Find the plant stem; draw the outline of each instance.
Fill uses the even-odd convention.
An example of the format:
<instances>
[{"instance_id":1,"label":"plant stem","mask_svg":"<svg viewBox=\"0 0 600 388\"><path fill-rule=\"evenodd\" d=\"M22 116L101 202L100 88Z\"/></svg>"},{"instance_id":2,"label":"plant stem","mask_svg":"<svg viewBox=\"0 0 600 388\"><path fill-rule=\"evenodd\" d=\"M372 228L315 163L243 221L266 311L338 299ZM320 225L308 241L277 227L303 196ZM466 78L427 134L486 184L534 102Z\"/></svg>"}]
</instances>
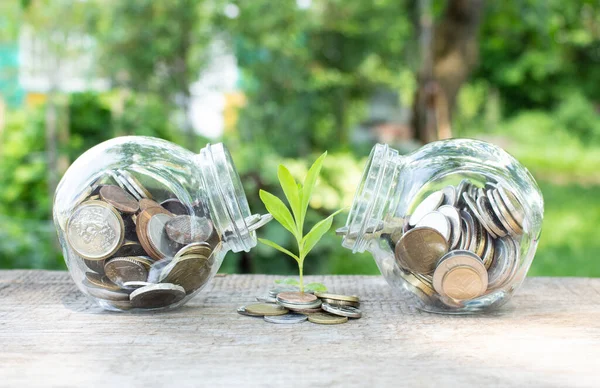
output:
<instances>
[{"instance_id":1,"label":"plant stem","mask_svg":"<svg viewBox=\"0 0 600 388\"><path fill-rule=\"evenodd\" d=\"M303 293L304 293L303 274L303 264L302 262L298 262L299 272L299 282L300 292Z\"/></svg>"}]
</instances>

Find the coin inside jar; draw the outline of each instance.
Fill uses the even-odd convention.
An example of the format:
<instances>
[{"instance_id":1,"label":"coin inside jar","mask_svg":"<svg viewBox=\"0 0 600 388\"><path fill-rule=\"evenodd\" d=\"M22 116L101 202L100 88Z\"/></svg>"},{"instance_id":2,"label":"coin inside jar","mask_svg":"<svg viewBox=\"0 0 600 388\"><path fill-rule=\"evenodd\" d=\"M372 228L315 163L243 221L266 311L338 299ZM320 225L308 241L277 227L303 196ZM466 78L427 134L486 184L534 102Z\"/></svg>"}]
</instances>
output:
<instances>
[{"instance_id":1,"label":"coin inside jar","mask_svg":"<svg viewBox=\"0 0 600 388\"><path fill-rule=\"evenodd\" d=\"M475 298L481 295L486 291L488 283L488 274L480 258L472 252L463 250L456 250L448 253L441 259L433 275L433 287L439 294L447 296L456 300L467 300Z\"/></svg>"},{"instance_id":2,"label":"coin inside jar","mask_svg":"<svg viewBox=\"0 0 600 388\"><path fill-rule=\"evenodd\" d=\"M180 301L184 298L186 294L184 289L177 285L165 283L160 284L155 284L139 288L132 292L130 297L133 307L152 308L156 308L165 307Z\"/></svg>"},{"instance_id":3,"label":"coin inside jar","mask_svg":"<svg viewBox=\"0 0 600 388\"><path fill-rule=\"evenodd\" d=\"M148 223L147 230L147 234L148 240L154 251L159 255L159 259L174 255L173 246L170 239L168 237L165 226L173 217L169 214L154 214Z\"/></svg>"},{"instance_id":4,"label":"coin inside jar","mask_svg":"<svg viewBox=\"0 0 600 388\"><path fill-rule=\"evenodd\" d=\"M150 220L157 214L165 214L171 217L171 213L159 206L146 208L139 213L136 223L136 232L142 246L147 253L155 260L159 260L166 256L160 252L157 252L152 244L151 244L148 232ZM155 243L161 243L162 230L153 230L155 240L156 239ZM160 227L160 222L154 222L154 228ZM140 201L140 207L142 207Z\"/></svg>"},{"instance_id":5,"label":"coin inside jar","mask_svg":"<svg viewBox=\"0 0 600 388\"><path fill-rule=\"evenodd\" d=\"M204 241L208 241L208 240L213 232L213 226L211 221L204 217L200 217L185 215L182 215L171 218L165 225L166 233L171 240L181 244L189 244L193 242Z\"/></svg>"},{"instance_id":6,"label":"coin inside jar","mask_svg":"<svg viewBox=\"0 0 600 388\"><path fill-rule=\"evenodd\" d=\"M172 213L176 215L189 215L190 212L187 206L185 205L177 199L173 198L170 198L160 203L161 206Z\"/></svg>"},{"instance_id":7,"label":"coin inside jar","mask_svg":"<svg viewBox=\"0 0 600 388\"><path fill-rule=\"evenodd\" d=\"M395 247L395 256L401 266L409 270L425 274L428 274L434 271L437 261L448 251L448 244L446 238L435 229L426 227L420 227L411 230L404 234Z\"/></svg>"},{"instance_id":8,"label":"coin inside jar","mask_svg":"<svg viewBox=\"0 0 600 388\"><path fill-rule=\"evenodd\" d=\"M202 286L207 281L210 270L207 258L203 256L183 256L175 259L167 266L163 270L160 278L161 283L171 283L179 285L183 287L187 294L191 293Z\"/></svg>"},{"instance_id":9,"label":"coin inside jar","mask_svg":"<svg viewBox=\"0 0 600 388\"><path fill-rule=\"evenodd\" d=\"M148 269L144 261L139 260L135 257L117 257L109 260L105 265L105 271L106 275L113 283L121 285L125 282L136 281L146 281L148 276Z\"/></svg>"},{"instance_id":10,"label":"coin inside jar","mask_svg":"<svg viewBox=\"0 0 600 388\"><path fill-rule=\"evenodd\" d=\"M72 249L83 258L89 260L101 260L113 255L120 246L124 238L124 224L122 219L118 212L109 205L101 201L87 201L78 206L74 211L67 223L66 232L67 239Z\"/></svg>"},{"instance_id":11,"label":"coin inside jar","mask_svg":"<svg viewBox=\"0 0 600 388\"><path fill-rule=\"evenodd\" d=\"M422 217L438 208L442 202L444 198L444 193L441 191L436 191L427 197L417 206L412 214L409 219L409 225L414 226L420 221Z\"/></svg>"},{"instance_id":12,"label":"coin inside jar","mask_svg":"<svg viewBox=\"0 0 600 388\"><path fill-rule=\"evenodd\" d=\"M438 211L434 211L425 215L421 219L416 225L417 228L422 227L427 227L432 228L436 230L442 234L447 241L450 241L451 226L449 221L444 214Z\"/></svg>"},{"instance_id":13,"label":"coin inside jar","mask_svg":"<svg viewBox=\"0 0 600 388\"><path fill-rule=\"evenodd\" d=\"M112 185L107 185L102 187L99 194L102 199L103 200L111 205L116 209L121 212L125 213L130 214L136 213L139 209L139 204L137 200L132 196L124 190L118 186Z\"/></svg>"}]
</instances>

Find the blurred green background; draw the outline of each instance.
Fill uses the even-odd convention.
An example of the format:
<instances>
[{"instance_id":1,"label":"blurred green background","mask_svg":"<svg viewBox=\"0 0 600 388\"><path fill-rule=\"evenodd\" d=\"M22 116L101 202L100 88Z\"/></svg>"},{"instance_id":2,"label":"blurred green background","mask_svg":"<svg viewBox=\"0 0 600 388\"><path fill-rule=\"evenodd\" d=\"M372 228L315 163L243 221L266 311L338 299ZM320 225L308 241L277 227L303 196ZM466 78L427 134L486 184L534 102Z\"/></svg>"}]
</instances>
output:
<instances>
[{"instance_id":1,"label":"blurred green background","mask_svg":"<svg viewBox=\"0 0 600 388\"><path fill-rule=\"evenodd\" d=\"M299 178L319 153L329 151L307 224L351 203L367 154L375 142L384 142L406 153L429 141L450 136L480 138L502 146L530 169L540 184L546 201L543 235L530 275L573 276L600 276L600 236L597 231L600 219L600 0L525 0L503 1L463 0L384 0L362 1L332 0L232 1L210 0L9 0L0 3L0 268L65 268L51 221L51 198L58 181L73 160L93 145L118 135L156 135L197 151L209 142L224 141L234 156L253 211L265 211L257 196L260 188L277 193L276 166L284 162ZM313 251L305 263L305 273L378 273L370 255L355 255L343 248L332 230ZM295 262L260 244L248 254L228 254L221 271L294 274ZM290 237L278 224L270 223L259 234L292 249ZM333 227L344 225L346 215L339 215Z\"/></svg>"}]
</instances>

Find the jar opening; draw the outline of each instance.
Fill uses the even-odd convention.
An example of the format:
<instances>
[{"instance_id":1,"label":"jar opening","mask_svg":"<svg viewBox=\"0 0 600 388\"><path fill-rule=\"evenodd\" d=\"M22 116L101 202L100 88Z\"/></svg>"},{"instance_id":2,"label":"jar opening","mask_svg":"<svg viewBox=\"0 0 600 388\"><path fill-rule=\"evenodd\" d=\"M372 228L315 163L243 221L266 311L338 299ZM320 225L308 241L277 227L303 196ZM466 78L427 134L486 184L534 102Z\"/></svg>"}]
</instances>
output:
<instances>
[{"instance_id":1,"label":"jar opening","mask_svg":"<svg viewBox=\"0 0 600 388\"><path fill-rule=\"evenodd\" d=\"M342 242L343 246L350 249L355 253L364 251L366 247L365 233L378 229L380 225L388 205L388 196L394 185L396 168L394 161L398 157L398 152L382 144L378 144L373 147L354 198L352 207L349 214L346 225L346 233Z\"/></svg>"},{"instance_id":2,"label":"jar opening","mask_svg":"<svg viewBox=\"0 0 600 388\"><path fill-rule=\"evenodd\" d=\"M238 173L228 150L221 142L213 145L209 144L200 151L199 160L202 177L209 201L214 214L214 222L223 235L224 242L228 244L233 252L248 251L257 244L256 233L248 229L245 219L251 216L249 205Z\"/></svg>"}]
</instances>

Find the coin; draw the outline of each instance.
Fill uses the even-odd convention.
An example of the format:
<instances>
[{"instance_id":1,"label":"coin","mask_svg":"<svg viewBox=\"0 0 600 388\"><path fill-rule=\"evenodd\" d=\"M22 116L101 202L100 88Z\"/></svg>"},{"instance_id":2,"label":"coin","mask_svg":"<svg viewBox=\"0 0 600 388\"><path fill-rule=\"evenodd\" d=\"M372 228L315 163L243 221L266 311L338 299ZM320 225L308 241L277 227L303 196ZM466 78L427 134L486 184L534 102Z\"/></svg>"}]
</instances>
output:
<instances>
[{"instance_id":1,"label":"coin","mask_svg":"<svg viewBox=\"0 0 600 388\"><path fill-rule=\"evenodd\" d=\"M135 289L143 287L154 284L154 283L142 281L127 281L122 284L122 287L128 289Z\"/></svg>"},{"instance_id":2,"label":"coin","mask_svg":"<svg viewBox=\"0 0 600 388\"><path fill-rule=\"evenodd\" d=\"M91 287L87 286L86 290L89 295L99 299L114 301L128 301L130 297L129 293L123 290L118 290L118 291L95 287Z\"/></svg>"},{"instance_id":3,"label":"coin","mask_svg":"<svg viewBox=\"0 0 600 388\"><path fill-rule=\"evenodd\" d=\"M338 316L323 312L325 313L318 313L312 314L308 316L308 320L313 323L320 324L342 324L348 322L348 317L342 316Z\"/></svg>"},{"instance_id":4,"label":"coin","mask_svg":"<svg viewBox=\"0 0 600 388\"><path fill-rule=\"evenodd\" d=\"M294 324L303 322L307 320L306 315L291 312L283 315L273 316L264 316L264 320L271 323L280 324Z\"/></svg>"},{"instance_id":5,"label":"coin","mask_svg":"<svg viewBox=\"0 0 600 388\"><path fill-rule=\"evenodd\" d=\"M494 241L490 235L486 233L486 237L487 239L486 243L485 250L482 256L480 256L482 259L484 265L488 271L493 261L495 248L494 247Z\"/></svg>"},{"instance_id":6,"label":"coin","mask_svg":"<svg viewBox=\"0 0 600 388\"><path fill-rule=\"evenodd\" d=\"M520 229L523 229L524 221L525 214L524 209L520 202L517 198L512 192L501 185L498 185L497 189L501 199L508 210L513 219L516 223Z\"/></svg>"},{"instance_id":7,"label":"coin","mask_svg":"<svg viewBox=\"0 0 600 388\"><path fill-rule=\"evenodd\" d=\"M360 303L358 302L354 302L338 300L326 298L321 298L322 303L324 304L326 303L332 305L342 306L359 307Z\"/></svg>"},{"instance_id":8,"label":"coin","mask_svg":"<svg viewBox=\"0 0 600 388\"><path fill-rule=\"evenodd\" d=\"M283 315L289 313L289 310L279 305L258 303L256 304L250 304L245 307L246 312L256 315L269 316Z\"/></svg>"},{"instance_id":9,"label":"coin","mask_svg":"<svg viewBox=\"0 0 600 388\"><path fill-rule=\"evenodd\" d=\"M325 292L316 292L315 294L318 298L335 300L338 301L343 301L359 303L359 297L357 296L351 295L353 296L347 295L336 294Z\"/></svg>"},{"instance_id":10,"label":"coin","mask_svg":"<svg viewBox=\"0 0 600 388\"><path fill-rule=\"evenodd\" d=\"M153 259L158 260L162 259L165 255L160 252L157 252L151 243L148 234L148 228L150 220L157 214L165 214L171 216L171 213L159 206L157 207L150 207L140 212L137 218L136 228L136 232L141 244L144 249ZM162 239L157 238L161 231L154 228L160 228L161 223L155 221L153 230L154 238L158 240L156 243L162 243Z\"/></svg>"},{"instance_id":11,"label":"coin","mask_svg":"<svg viewBox=\"0 0 600 388\"><path fill-rule=\"evenodd\" d=\"M477 206L482 218L481 219L482 224L489 233L490 229L497 237L503 237L507 235L506 231L502 227L500 222L495 215L489 203L489 201L485 195L480 195L476 202Z\"/></svg>"},{"instance_id":12,"label":"coin","mask_svg":"<svg viewBox=\"0 0 600 388\"><path fill-rule=\"evenodd\" d=\"M114 254L115 257L141 256L145 256L147 253L140 244L140 243L136 241L126 240L121 246Z\"/></svg>"},{"instance_id":13,"label":"coin","mask_svg":"<svg viewBox=\"0 0 600 388\"><path fill-rule=\"evenodd\" d=\"M305 305L309 304L313 304L317 300L317 296L311 294L299 292L282 292L276 296L277 301L289 304Z\"/></svg>"},{"instance_id":14,"label":"coin","mask_svg":"<svg viewBox=\"0 0 600 388\"><path fill-rule=\"evenodd\" d=\"M443 205L438 208L437 211L444 215L450 223L450 247L455 249L460 242L461 232L461 220L460 215L457 209L452 206L448 205Z\"/></svg>"},{"instance_id":15,"label":"coin","mask_svg":"<svg viewBox=\"0 0 600 388\"><path fill-rule=\"evenodd\" d=\"M119 169L118 171L121 175L129 184L140 196L142 198L147 198L152 199L151 193L141 184L138 179L126 170Z\"/></svg>"},{"instance_id":16,"label":"coin","mask_svg":"<svg viewBox=\"0 0 600 388\"><path fill-rule=\"evenodd\" d=\"M308 315L316 313L323 311L320 306L316 308L299 308L293 307L295 308L286 307L291 311L293 311L300 314Z\"/></svg>"},{"instance_id":17,"label":"coin","mask_svg":"<svg viewBox=\"0 0 600 388\"><path fill-rule=\"evenodd\" d=\"M443 204L445 206L451 206L453 207L456 201L457 189L453 186L450 185L445 187L442 191L444 195Z\"/></svg>"},{"instance_id":18,"label":"coin","mask_svg":"<svg viewBox=\"0 0 600 388\"><path fill-rule=\"evenodd\" d=\"M276 298L268 296L264 297L256 297L256 299L258 302L265 303L269 303L273 304L277 303L277 302Z\"/></svg>"},{"instance_id":19,"label":"coin","mask_svg":"<svg viewBox=\"0 0 600 388\"><path fill-rule=\"evenodd\" d=\"M355 307L347 306L340 306L332 305L325 303L320 307L325 311L335 315L347 317L352 318L361 318L362 314L361 310Z\"/></svg>"},{"instance_id":20,"label":"coin","mask_svg":"<svg viewBox=\"0 0 600 388\"><path fill-rule=\"evenodd\" d=\"M475 298L481 295L486 291L488 283L488 274L480 258L472 252L464 250L456 250L448 253L441 259L435 270L433 277L433 287L439 294L447 296L456 300L466 300Z\"/></svg>"},{"instance_id":21,"label":"coin","mask_svg":"<svg viewBox=\"0 0 600 388\"><path fill-rule=\"evenodd\" d=\"M501 220L511 235L517 237L523 234L523 230L517 223L510 213L500 195L498 190L492 190L491 192L493 200L494 210L498 211L497 215Z\"/></svg>"},{"instance_id":22,"label":"coin","mask_svg":"<svg viewBox=\"0 0 600 388\"><path fill-rule=\"evenodd\" d=\"M91 260L83 259L84 262L87 267L91 270L101 275L104 275L104 268L105 260Z\"/></svg>"},{"instance_id":23,"label":"coin","mask_svg":"<svg viewBox=\"0 0 600 388\"><path fill-rule=\"evenodd\" d=\"M125 282L134 281L146 281L148 276L148 269L144 263L136 259L136 257L117 257L107 261L105 265L105 271L106 275L113 283L121 285Z\"/></svg>"},{"instance_id":24,"label":"coin","mask_svg":"<svg viewBox=\"0 0 600 388\"><path fill-rule=\"evenodd\" d=\"M130 296L130 299L134 307L149 308L159 308L168 306L183 300L186 294L184 289L177 285L165 283L154 284L139 288L132 292Z\"/></svg>"},{"instance_id":25,"label":"coin","mask_svg":"<svg viewBox=\"0 0 600 388\"><path fill-rule=\"evenodd\" d=\"M483 216L480 211L476 201L469 193L464 193L463 196L465 203L466 204L470 214L472 214L486 229L492 236L492 237L497 238L497 236L494 230L490 229L487 224L489 223Z\"/></svg>"},{"instance_id":26,"label":"coin","mask_svg":"<svg viewBox=\"0 0 600 388\"><path fill-rule=\"evenodd\" d=\"M161 259L165 257L172 256L174 253L171 241L168 236L166 230L166 225L173 217L169 214L160 214L160 213L152 216L149 221L147 227L147 234L148 240L153 249L159 257L155 259Z\"/></svg>"},{"instance_id":27,"label":"coin","mask_svg":"<svg viewBox=\"0 0 600 388\"><path fill-rule=\"evenodd\" d=\"M456 197L454 205L456 207L460 207L464 202L463 195L467 190L470 185L470 183L468 179L463 179L459 184L457 187L456 192Z\"/></svg>"},{"instance_id":28,"label":"coin","mask_svg":"<svg viewBox=\"0 0 600 388\"><path fill-rule=\"evenodd\" d=\"M246 307L244 306L242 306L237 309L237 312L242 315L256 317L262 317L265 315L259 314L253 314L246 311Z\"/></svg>"},{"instance_id":29,"label":"coin","mask_svg":"<svg viewBox=\"0 0 600 388\"><path fill-rule=\"evenodd\" d=\"M162 208L160 204L153 200L148 198L142 198L139 202L140 209L143 211L144 210L155 207Z\"/></svg>"},{"instance_id":30,"label":"coin","mask_svg":"<svg viewBox=\"0 0 600 388\"><path fill-rule=\"evenodd\" d=\"M188 294L198 289L207 282L210 274L210 267L208 264L208 258L200 256L187 257L189 256L183 256L172 260L170 264L165 267L162 271L160 281L162 283L170 283L177 284L183 287Z\"/></svg>"},{"instance_id":31,"label":"coin","mask_svg":"<svg viewBox=\"0 0 600 388\"><path fill-rule=\"evenodd\" d=\"M187 255L192 254L199 254L207 257L211 256L213 250L209 244L205 242L199 242L197 243L192 243L187 245L182 248L175 254L174 258L176 258Z\"/></svg>"},{"instance_id":32,"label":"coin","mask_svg":"<svg viewBox=\"0 0 600 388\"><path fill-rule=\"evenodd\" d=\"M474 242L474 246L472 250L477 256L482 257L484 252L488 234L482 224L477 222L476 224L476 228L474 237L475 241Z\"/></svg>"},{"instance_id":33,"label":"coin","mask_svg":"<svg viewBox=\"0 0 600 388\"><path fill-rule=\"evenodd\" d=\"M70 246L76 253L84 259L93 260L101 260L113 255L116 250L120 247L124 237L124 225L121 216L109 205L101 201L89 201L83 203L76 208L68 220L66 230L66 236Z\"/></svg>"},{"instance_id":34,"label":"coin","mask_svg":"<svg viewBox=\"0 0 600 388\"><path fill-rule=\"evenodd\" d=\"M175 215L189 215L190 211L191 210L185 205L177 199L172 198L164 201L160 203L160 207L161 206Z\"/></svg>"},{"instance_id":35,"label":"coin","mask_svg":"<svg viewBox=\"0 0 600 388\"><path fill-rule=\"evenodd\" d=\"M420 273L428 274L434 271L436 262L448 251L448 244L446 238L436 230L428 227L419 227L411 230L404 234L398 243L395 248L395 256L399 263L402 267Z\"/></svg>"},{"instance_id":36,"label":"coin","mask_svg":"<svg viewBox=\"0 0 600 388\"><path fill-rule=\"evenodd\" d=\"M441 213L437 211L433 211L424 215L421 219L416 225L416 227L428 227L436 230L442 234L446 240L446 241L450 241L451 226L449 221L446 216Z\"/></svg>"},{"instance_id":37,"label":"coin","mask_svg":"<svg viewBox=\"0 0 600 388\"><path fill-rule=\"evenodd\" d=\"M464 249L470 250L474 249L476 242L476 230L477 226L473 217L470 212L464 210L460 212L462 218L465 222L465 227L464 231L465 239L461 244L461 248Z\"/></svg>"},{"instance_id":38,"label":"coin","mask_svg":"<svg viewBox=\"0 0 600 388\"><path fill-rule=\"evenodd\" d=\"M108 277L95 273L86 272L85 274L86 278L85 277L84 281L88 282L84 284L87 286L101 288L114 291L119 291L120 287L111 281Z\"/></svg>"},{"instance_id":39,"label":"coin","mask_svg":"<svg viewBox=\"0 0 600 388\"><path fill-rule=\"evenodd\" d=\"M431 285L424 281L418 277L413 273L401 271L400 275L405 281L405 287L414 292L421 297L421 299L429 300L429 297L434 296L435 292Z\"/></svg>"},{"instance_id":40,"label":"coin","mask_svg":"<svg viewBox=\"0 0 600 388\"><path fill-rule=\"evenodd\" d=\"M133 196L138 201L144 198L130 183L126 178L117 172L115 173L114 174L114 178L119 186Z\"/></svg>"},{"instance_id":41,"label":"coin","mask_svg":"<svg viewBox=\"0 0 600 388\"><path fill-rule=\"evenodd\" d=\"M444 193L441 191L436 191L424 199L415 209L413 213L410 217L409 222L410 226L414 226L420 221L422 217L438 208L442 202L444 198Z\"/></svg>"},{"instance_id":42,"label":"coin","mask_svg":"<svg viewBox=\"0 0 600 388\"><path fill-rule=\"evenodd\" d=\"M106 185L101 188L100 192L100 196L103 200L111 205L116 209L121 212L131 214L136 213L139 209L139 204L137 200L132 196L124 190L118 186L112 185Z\"/></svg>"},{"instance_id":43,"label":"coin","mask_svg":"<svg viewBox=\"0 0 600 388\"><path fill-rule=\"evenodd\" d=\"M213 232L214 229L211 221L204 217L200 217L184 215L180 215L172 218L165 225L166 232L170 240L174 241L181 244L189 244L193 242L207 241Z\"/></svg>"},{"instance_id":44,"label":"coin","mask_svg":"<svg viewBox=\"0 0 600 388\"><path fill-rule=\"evenodd\" d=\"M506 284L516 270L518 263L518 250L513 240L509 238L504 238L495 240L495 250L492 263L488 271L489 277L489 283L488 288L491 290L499 288Z\"/></svg>"},{"instance_id":45,"label":"coin","mask_svg":"<svg viewBox=\"0 0 600 388\"><path fill-rule=\"evenodd\" d=\"M315 308L320 307L322 303L320 299L318 299L313 302L305 304L299 304L282 302L281 300L277 299L277 304L291 310L300 309L311 309Z\"/></svg>"}]
</instances>

